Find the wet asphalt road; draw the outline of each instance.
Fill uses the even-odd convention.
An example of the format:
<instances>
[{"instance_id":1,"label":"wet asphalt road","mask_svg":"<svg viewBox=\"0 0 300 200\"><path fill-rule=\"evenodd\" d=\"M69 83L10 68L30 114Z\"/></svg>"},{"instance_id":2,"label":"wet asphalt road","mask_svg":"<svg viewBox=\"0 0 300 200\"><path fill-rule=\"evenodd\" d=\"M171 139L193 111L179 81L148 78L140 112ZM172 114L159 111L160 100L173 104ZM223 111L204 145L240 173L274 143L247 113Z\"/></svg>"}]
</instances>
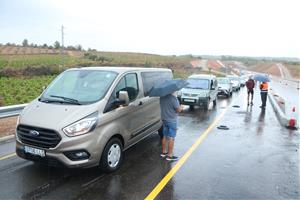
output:
<instances>
[{"instance_id":1,"label":"wet asphalt road","mask_svg":"<svg viewBox=\"0 0 300 200\"><path fill-rule=\"evenodd\" d=\"M298 81L294 81L282 79L274 76L270 85L274 92L277 94L285 100L285 112L288 117L291 117L293 106L296 109L294 118L295 117L296 117L298 122L300 121L300 111L299 113L300 105L300 82Z\"/></svg>"},{"instance_id":2,"label":"wet asphalt road","mask_svg":"<svg viewBox=\"0 0 300 200\"><path fill-rule=\"evenodd\" d=\"M178 171L170 180L158 195L157 199L300 199L299 168L299 131L291 131L281 127L278 122L269 101L265 113L259 109L260 99L258 91L255 95L253 108L246 106L245 90L241 90L230 99L219 98L216 107L205 112L198 108L192 111L186 108L179 118L179 127L175 144L175 154L182 157L211 124L220 113L227 111L216 126L223 125L228 126L229 130L221 130L214 127L204 140L195 150ZM104 174L96 169L64 169L50 168L33 163L14 156L0 161L0 182L1 186L0 199L144 199L174 166L178 162L169 162L159 157L161 146L158 135L154 134L125 152L125 159L122 166L117 172L110 174ZM14 141L9 141L0 145L0 156L6 155L13 152L14 146ZM241 107L231 107L237 105Z\"/></svg>"}]
</instances>

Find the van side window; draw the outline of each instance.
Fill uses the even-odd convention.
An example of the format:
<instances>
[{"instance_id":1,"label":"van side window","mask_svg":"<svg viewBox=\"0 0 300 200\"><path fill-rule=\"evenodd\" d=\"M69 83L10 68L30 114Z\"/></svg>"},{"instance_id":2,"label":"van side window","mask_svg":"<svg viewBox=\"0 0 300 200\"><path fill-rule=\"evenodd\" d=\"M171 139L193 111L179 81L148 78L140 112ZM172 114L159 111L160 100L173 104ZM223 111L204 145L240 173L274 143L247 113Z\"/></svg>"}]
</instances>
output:
<instances>
[{"instance_id":1,"label":"van side window","mask_svg":"<svg viewBox=\"0 0 300 200\"><path fill-rule=\"evenodd\" d=\"M148 94L151 89L154 85L158 85L162 83L166 80L170 80L174 77L173 76L171 72L142 72L141 74L143 83L144 95L144 96L148 96Z\"/></svg>"},{"instance_id":2,"label":"van side window","mask_svg":"<svg viewBox=\"0 0 300 200\"><path fill-rule=\"evenodd\" d=\"M131 101L135 100L137 96L139 91L138 84L137 75L135 74L129 74L125 76L125 82L126 86L124 90L128 92L129 100Z\"/></svg>"},{"instance_id":3,"label":"van side window","mask_svg":"<svg viewBox=\"0 0 300 200\"><path fill-rule=\"evenodd\" d=\"M119 92L122 91L127 91L128 93L129 99L130 101L134 101L138 95L139 91L137 76L137 74L133 73L132 73L124 76L119 82L115 88L109 100L106 109L105 107L105 112L107 112L115 109L117 107L114 107L113 103L119 96Z\"/></svg>"}]
</instances>

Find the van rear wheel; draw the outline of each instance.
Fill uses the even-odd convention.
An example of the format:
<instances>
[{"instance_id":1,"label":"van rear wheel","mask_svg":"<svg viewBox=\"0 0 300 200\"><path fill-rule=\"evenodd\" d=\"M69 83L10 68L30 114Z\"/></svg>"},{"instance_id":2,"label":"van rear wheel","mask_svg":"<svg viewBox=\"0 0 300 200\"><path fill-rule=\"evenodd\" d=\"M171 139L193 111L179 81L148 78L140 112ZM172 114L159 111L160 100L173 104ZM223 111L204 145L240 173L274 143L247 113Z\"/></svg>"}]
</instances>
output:
<instances>
[{"instance_id":1,"label":"van rear wheel","mask_svg":"<svg viewBox=\"0 0 300 200\"><path fill-rule=\"evenodd\" d=\"M217 100L215 100L217 99L213 100L213 106L214 108L217 104Z\"/></svg>"},{"instance_id":2,"label":"van rear wheel","mask_svg":"<svg viewBox=\"0 0 300 200\"><path fill-rule=\"evenodd\" d=\"M118 169L120 166L122 162L123 158L123 146L119 138L113 137L113 138L109 140L104 149L102 154L100 162L100 166L101 170L102 170L109 173L114 171Z\"/></svg>"},{"instance_id":3,"label":"van rear wheel","mask_svg":"<svg viewBox=\"0 0 300 200\"><path fill-rule=\"evenodd\" d=\"M163 137L163 127L162 125L158 131L158 134L161 140Z\"/></svg>"}]
</instances>

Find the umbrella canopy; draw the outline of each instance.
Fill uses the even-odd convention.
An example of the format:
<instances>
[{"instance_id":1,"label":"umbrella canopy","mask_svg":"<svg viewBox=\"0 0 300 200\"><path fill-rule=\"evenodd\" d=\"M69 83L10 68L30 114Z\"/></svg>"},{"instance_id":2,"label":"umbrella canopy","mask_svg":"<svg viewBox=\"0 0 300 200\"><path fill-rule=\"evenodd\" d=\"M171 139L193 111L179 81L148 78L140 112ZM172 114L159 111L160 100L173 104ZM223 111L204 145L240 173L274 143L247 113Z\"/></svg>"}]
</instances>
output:
<instances>
[{"instance_id":1,"label":"umbrella canopy","mask_svg":"<svg viewBox=\"0 0 300 200\"><path fill-rule=\"evenodd\" d=\"M149 96L152 97L161 97L166 96L175 92L181 89L187 85L187 82L184 80L180 79L177 79L173 80L167 80L162 83L162 84L152 87L149 93Z\"/></svg>"},{"instance_id":2,"label":"umbrella canopy","mask_svg":"<svg viewBox=\"0 0 300 200\"><path fill-rule=\"evenodd\" d=\"M261 74L257 74L253 76L253 80L259 81L262 82L270 82L271 81L269 77L266 75Z\"/></svg>"}]
</instances>

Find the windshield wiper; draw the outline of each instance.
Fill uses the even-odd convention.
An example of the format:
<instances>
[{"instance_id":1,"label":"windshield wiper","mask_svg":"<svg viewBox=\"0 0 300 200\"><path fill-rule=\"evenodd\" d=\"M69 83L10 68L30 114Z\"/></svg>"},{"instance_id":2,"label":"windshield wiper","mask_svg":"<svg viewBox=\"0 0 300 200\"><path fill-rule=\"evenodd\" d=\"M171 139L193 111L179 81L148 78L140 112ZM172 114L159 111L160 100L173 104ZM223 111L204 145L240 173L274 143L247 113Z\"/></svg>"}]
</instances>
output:
<instances>
[{"instance_id":1,"label":"windshield wiper","mask_svg":"<svg viewBox=\"0 0 300 200\"><path fill-rule=\"evenodd\" d=\"M40 98L38 99L40 102L49 103L71 103L69 102L59 100L45 99Z\"/></svg>"},{"instance_id":2,"label":"windshield wiper","mask_svg":"<svg viewBox=\"0 0 300 200\"><path fill-rule=\"evenodd\" d=\"M185 88L196 89L203 89L205 88L197 87L187 87Z\"/></svg>"},{"instance_id":3,"label":"windshield wiper","mask_svg":"<svg viewBox=\"0 0 300 200\"><path fill-rule=\"evenodd\" d=\"M63 103L69 102L68 103L78 104L76 105L81 105L81 103L79 103L79 101L75 99L70 98L62 96L52 95L49 96L51 97L60 98L64 100L65 101L67 101Z\"/></svg>"}]
</instances>

